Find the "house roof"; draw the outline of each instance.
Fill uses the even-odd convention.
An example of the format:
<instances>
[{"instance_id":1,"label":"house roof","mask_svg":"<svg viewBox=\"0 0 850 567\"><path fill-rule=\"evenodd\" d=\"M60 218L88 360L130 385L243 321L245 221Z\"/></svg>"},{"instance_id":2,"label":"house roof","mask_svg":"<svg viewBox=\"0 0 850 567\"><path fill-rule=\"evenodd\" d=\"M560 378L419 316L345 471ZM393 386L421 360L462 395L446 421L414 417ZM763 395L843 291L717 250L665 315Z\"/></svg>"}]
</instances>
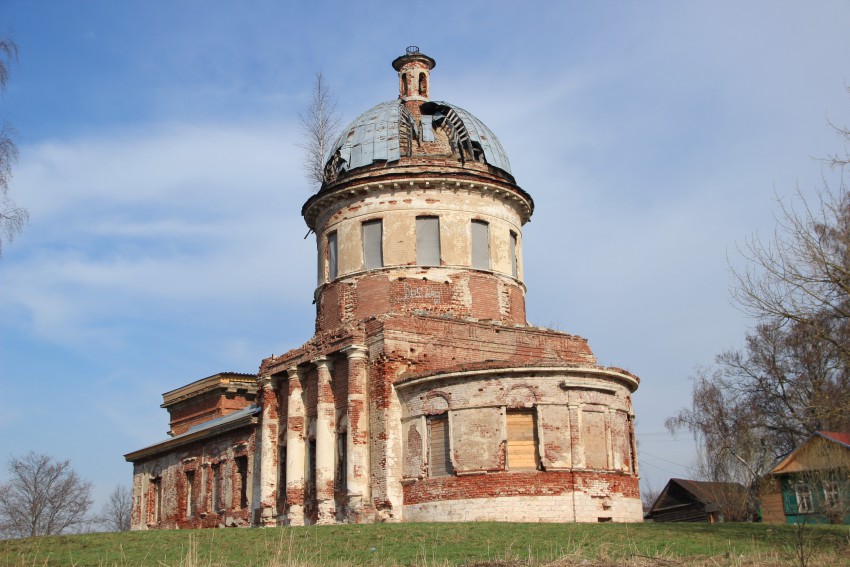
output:
<instances>
[{"instance_id":1,"label":"house roof","mask_svg":"<svg viewBox=\"0 0 850 567\"><path fill-rule=\"evenodd\" d=\"M697 503L704 504L706 513L719 510L718 495L727 494L731 491L744 493L746 490L742 484L730 482L713 482L674 478L669 480L665 487L650 509L650 515L657 512L673 510L677 508L682 508Z\"/></svg>"},{"instance_id":2,"label":"house roof","mask_svg":"<svg viewBox=\"0 0 850 567\"><path fill-rule=\"evenodd\" d=\"M815 442L819 440L824 440L830 443L846 449L850 449L850 433L846 432L839 432L817 431L804 442L794 450L769 472L768 474L772 475L797 471L792 466L802 457L804 452Z\"/></svg>"},{"instance_id":3,"label":"house roof","mask_svg":"<svg viewBox=\"0 0 850 567\"><path fill-rule=\"evenodd\" d=\"M820 431L815 434L834 441L850 448L850 433L846 432L834 432Z\"/></svg>"}]
</instances>

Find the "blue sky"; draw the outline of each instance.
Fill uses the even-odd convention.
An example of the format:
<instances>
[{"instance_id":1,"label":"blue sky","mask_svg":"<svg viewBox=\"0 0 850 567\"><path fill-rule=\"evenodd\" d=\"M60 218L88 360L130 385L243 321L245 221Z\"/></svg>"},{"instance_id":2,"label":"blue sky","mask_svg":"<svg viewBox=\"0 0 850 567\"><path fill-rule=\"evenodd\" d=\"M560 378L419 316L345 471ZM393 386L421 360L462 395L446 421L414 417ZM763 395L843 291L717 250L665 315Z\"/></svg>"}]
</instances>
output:
<instances>
[{"instance_id":1,"label":"blue sky","mask_svg":"<svg viewBox=\"0 0 850 567\"><path fill-rule=\"evenodd\" d=\"M850 3L834 2L432 2L426 3L126 1L59 2L6 0L0 4L0 32L15 39L21 52L0 105L0 118L17 126L20 160L13 173L12 196L31 211L31 223L0 259L0 457L33 450L71 459L80 474L95 483L99 504L116 483L130 484L131 468L121 455L163 438L168 424L160 393L219 371L255 372L262 358L300 345L313 334L314 245L298 212L311 191L299 167L297 113L306 106L315 72L323 71L347 120L398 93L390 62L412 43L437 61L431 94L474 112L500 137L519 184L534 197L537 209L523 232L529 321L587 337L602 364L625 367L643 379L634 398L643 478L658 487L671 476L689 477L694 445L688 435L668 436L663 420L689 402L691 373L720 350L741 345L749 320L729 303L729 263L740 263L735 249L753 234L772 234L777 198L813 190L833 175L814 159L843 149L827 121L850 125L850 33Z\"/></svg>"}]
</instances>

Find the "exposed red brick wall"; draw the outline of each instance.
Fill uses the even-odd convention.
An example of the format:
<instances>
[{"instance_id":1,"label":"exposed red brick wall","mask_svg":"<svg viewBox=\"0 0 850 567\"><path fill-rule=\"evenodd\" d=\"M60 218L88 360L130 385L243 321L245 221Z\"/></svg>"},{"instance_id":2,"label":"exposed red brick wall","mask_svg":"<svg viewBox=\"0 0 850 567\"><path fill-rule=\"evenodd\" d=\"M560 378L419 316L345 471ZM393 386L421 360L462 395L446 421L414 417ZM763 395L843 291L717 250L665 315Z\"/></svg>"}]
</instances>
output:
<instances>
[{"instance_id":1,"label":"exposed red brick wall","mask_svg":"<svg viewBox=\"0 0 850 567\"><path fill-rule=\"evenodd\" d=\"M316 332L328 331L372 316L417 314L426 313L433 315L497 321L508 324L525 324L525 302L522 288L495 275L462 271L450 276L449 282L427 280L429 268L421 268L422 277L413 277L390 279L387 271L375 271L326 284L321 288L317 302Z\"/></svg>"},{"instance_id":2,"label":"exposed red brick wall","mask_svg":"<svg viewBox=\"0 0 850 567\"><path fill-rule=\"evenodd\" d=\"M406 484L403 489L404 495L404 504L409 505L434 501L517 496L552 496L570 493L579 485L602 482L606 484L612 494L619 494L631 498L639 498L639 480L635 477L616 474L574 471L533 471L525 472L476 474L465 476L448 476L429 478Z\"/></svg>"},{"instance_id":3,"label":"exposed red brick wall","mask_svg":"<svg viewBox=\"0 0 850 567\"><path fill-rule=\"evenodd\" d=\"M215 390L169 407L170 421L171 430L173 435L180 435L192 427L245 408L254 402L254 395L247 399L244 395L236 394L226 394L220 390Z\"/></svg>"}]
</instances>

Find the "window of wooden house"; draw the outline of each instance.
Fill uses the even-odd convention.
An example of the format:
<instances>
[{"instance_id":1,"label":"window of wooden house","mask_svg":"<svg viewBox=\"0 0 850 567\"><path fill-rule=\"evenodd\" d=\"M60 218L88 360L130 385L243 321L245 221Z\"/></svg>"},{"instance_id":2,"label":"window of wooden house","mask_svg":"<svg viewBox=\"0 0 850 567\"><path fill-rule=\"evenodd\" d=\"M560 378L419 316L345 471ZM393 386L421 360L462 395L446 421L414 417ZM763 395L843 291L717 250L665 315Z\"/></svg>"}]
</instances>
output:
<instances>
[{"instance_id":1,"label":"window of wooden house","mask_svg":"<svg viewBox=\"0 0 850 567\"><path fill-rule=\"evenodd\" d=\"M823 484L824 502L827 508L832 509L839 507L840 501L840 492L839 483L834 481L826 481Z\"/></svg>"},{"instance_id":2,"label":"window of wooden house","mask_svg":"<svg viewBox=\"0 0 850 567\"><path fill-rule=\"evenodd\" d=\"M187 471L185 474L185 483L186 505L185 514L187 518L191 518L195 516L196 512L195 495L194 487L195 475L195 471Z\"/></svg>"},{"instance_id":3,"label":"window of wooden house","mask_svg":"<svg viewBox=\"0 0 850 567\"><path fill-rule=\"evenodd\" d=\"M490 270L490 254L489 223L474 219L471 223L471 267L477 269L486 270Z\"/></svg>"},{"instance_id":4,"label":"window of wooden house","mask_svg":"<svg viewBox=\"0 0 850 567\"><path fill-rule=\"evenodd\" d=\"M515 232L511 231L510 234L510 243L509 247L510 249L511 269L511 273L514 278L518 277L517 249L517 241L518 237Z\"/></svg>"},{"instance_id":5,"label":"window of wooden house","mask_svg":"<svg viewBox=\"0 0 850 567\"><path fill-rule=\"evenodd\" d=\"M234 458L236 469L239 485L239 504L240 508L244 508L248 507L248 460L247 456L242 456Z\"/></svg>"},{"instance_id":6,"label":"window of wooden house","mask_svg":"<svg viewBox=\"0 0 850 567\"><path fill-rule=\"evenodd\" d=\"M336 279L338 272L338 259L337 236L337 232L333 232L327 235L327 266L328 282Z\"/></svg>"},{"instance_id":7,"label":"window of wooden house","mask_svg":"<svg viewBox=\"0 0 850 567\"><path fill-rule=\"evenodd\" d=\"M795 490L797 501L797 507L798 513L812 513L814 509L811 489L809 485L801 482L795 486Z\"/></svg>"},{"instance_id":8,"label":"window of wooden house","mask_svg":"<svg viewBox=\"0 0 850 567\"><path fill-rule=\"evenodd\" d=\"M448 416L444 414L429 418L428 423L429 447L429 477L453 475L454 471L451 461L450 454L450 444Z\"/></svg>"},{"instance_id":9,"label":"window of wooden house","mask_svg":"<svg viewBox=\"0 0 850 567\"><path fill-rule=\"evenodd\" d=\"M378 219L365 222L362 225L363 256L364 260L364 269L371 269L383 267L382 238L382 220Z\"/></svg>"},{"instance_id":10,"label":"window of wooden house","mask_svg":"<svg viewBox=\"0 0 850 567\"><path fill-rule=\"evenodd\" d=\"M536 427L536 415L534 410L508 410L506 415L507 433L507 445L506 468L511 471L520 471L537 470L540 463Z\"/></svg>"},{"instance_id":11,"label":"window of wooden house","mask_svg":"<svg viewBox=\"0 0 850 567\"><path fill-rule=\"evenodd\" d=\"M417 265L424 266L439 266L441 262L440 227L438 217L430 216L416 217L416 247Z\"/></svg>"}]
</instances>

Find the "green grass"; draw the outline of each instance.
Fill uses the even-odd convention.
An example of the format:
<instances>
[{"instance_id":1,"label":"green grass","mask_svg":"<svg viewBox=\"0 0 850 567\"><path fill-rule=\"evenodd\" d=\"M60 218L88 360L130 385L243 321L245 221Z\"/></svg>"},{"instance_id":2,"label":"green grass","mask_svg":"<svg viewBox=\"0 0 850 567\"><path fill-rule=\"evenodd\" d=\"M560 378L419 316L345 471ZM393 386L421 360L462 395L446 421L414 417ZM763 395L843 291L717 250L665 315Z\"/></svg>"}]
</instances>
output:
<instances>
[{"instance_id":1,"label":"green grass","mask_svg":"<svg viewBox=\"0 0 850 567\"><path fill-rule=\"evenodd\" d=\"M154 531L119 533L100 533L0 541L0 567L49 566L57 565L106 566L156 565L180 567L261 566L265 567L318 565L431 566L460 565L497 561L536 565L558 562L561 566L586 560L612 565L628 565L646 558L657 558L649 564L690 565L793 565L789 546L794 540L796 529L791 526L771 526L756 524L579 524L445 523L421 524L346 525L293 528ZM847 527L812 526L807 534L812 534L811 547L817 554L815 565L850 565Z\"/></svg>"}]
</instances>

